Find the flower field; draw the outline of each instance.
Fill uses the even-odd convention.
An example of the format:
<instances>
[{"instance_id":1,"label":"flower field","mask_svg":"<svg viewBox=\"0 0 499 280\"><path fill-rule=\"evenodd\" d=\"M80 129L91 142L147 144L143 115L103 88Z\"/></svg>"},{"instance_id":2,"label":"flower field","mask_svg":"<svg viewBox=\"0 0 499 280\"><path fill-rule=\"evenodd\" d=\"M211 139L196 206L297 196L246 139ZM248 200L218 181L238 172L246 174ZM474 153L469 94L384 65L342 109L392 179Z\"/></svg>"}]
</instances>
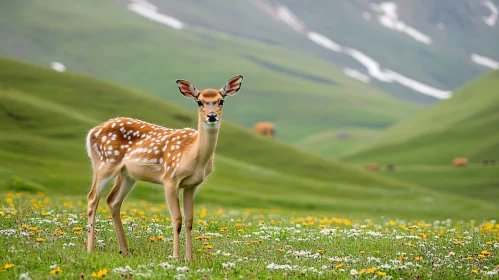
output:
<instances>
[{"instance_id":1,"label":"flower field","mask_svg":"<svg viewBox=\"0 0 499 280\"><path fill-rule=\"evenodd\" d=\"M268 210L256 209L239 210L212 208L197 208L193 232L195 257L193 263L179 262L170 256L172 249L172 230L166 205L149 203L144 201L125 201L122 213L125 230L131 251L131 256L121 257L111 218L105 202L101 200L96 225L96 251L90 255L86 253L87 221L85 200L63 197L49 197L44 194L6 193L0 201L0 279L90 279L94 278L131 279L137 278L160 279L272 279L295 278L318 279L452 279L497 278L499 267L499 224L495 221L461 221L449 220L423 221L401 220L378 217L367 217L363 219L350 219L312 214L308 216Z\"/></svg>"}]
</instances>

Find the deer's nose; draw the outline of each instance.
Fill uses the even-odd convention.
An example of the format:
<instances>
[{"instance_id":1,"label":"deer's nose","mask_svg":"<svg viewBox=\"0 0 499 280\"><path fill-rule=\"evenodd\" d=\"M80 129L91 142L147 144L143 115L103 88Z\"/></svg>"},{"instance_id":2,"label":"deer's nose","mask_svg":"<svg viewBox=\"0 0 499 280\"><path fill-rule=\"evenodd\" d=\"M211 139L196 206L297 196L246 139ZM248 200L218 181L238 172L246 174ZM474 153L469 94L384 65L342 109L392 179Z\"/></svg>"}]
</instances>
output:
<instances>
[{"instance_id":1,"label":"deer's nose","mask_svg":"<svg viewBox=\"0 0 499 280\"><path fill-rule=\"evenodd\" d=\"M218 118L216 113L212 112L207 115L208 121L209 122L214 122L218 121Z\"/></svg>"}]
</instances>

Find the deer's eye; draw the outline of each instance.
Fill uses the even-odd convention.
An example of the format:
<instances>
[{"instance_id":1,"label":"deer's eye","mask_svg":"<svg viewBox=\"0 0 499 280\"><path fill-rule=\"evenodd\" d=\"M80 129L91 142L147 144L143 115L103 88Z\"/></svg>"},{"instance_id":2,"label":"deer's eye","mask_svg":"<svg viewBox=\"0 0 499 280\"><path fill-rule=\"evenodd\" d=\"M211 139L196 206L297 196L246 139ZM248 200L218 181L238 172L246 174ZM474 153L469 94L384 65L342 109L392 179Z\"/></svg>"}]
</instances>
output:
<instances>
[{"instance_id":1,"label":"deer's eye","mask_svg":"<svg viewBox=\"0 0 499 280\"><path fill-rule=\"evenodd\" d=\"M220 100L219 104L221 107L224 103L224 100L222 100L224 99Z\"/></svg>"},{"instance_id":2,"label":"deer's eye","mask_svg":"<svg viewBox=\"0 0 499 280\"><path fill-rule=\"evenodd\" d=\"M204 106L202 102L201 101L197 101L198 106Z\"/></svg>"}]
</instances>

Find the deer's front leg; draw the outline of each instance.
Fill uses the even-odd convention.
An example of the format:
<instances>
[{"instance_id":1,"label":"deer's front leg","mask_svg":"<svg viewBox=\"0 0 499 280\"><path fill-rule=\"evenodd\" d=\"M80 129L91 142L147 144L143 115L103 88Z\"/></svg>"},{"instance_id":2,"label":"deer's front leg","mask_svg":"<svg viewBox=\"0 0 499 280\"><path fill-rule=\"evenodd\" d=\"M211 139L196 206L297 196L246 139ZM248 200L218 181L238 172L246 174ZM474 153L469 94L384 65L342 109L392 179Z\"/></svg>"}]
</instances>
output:
<instances>
[{"instance_id":1,"label":"deer's front leg","mask_svg":"<svg viewBox=\"0 0 499 280\"><path fill-rule=\"evenodd\" d=\"M186 236L186 261L192 261L192 236L193 214L193 209L194 197L196 189L195 187L184 189L183 200L184 214L185 218Z\"/></svg>"},{"instance_id":2,"label":"deer's front leg","mask_svg":"<svg viewBox=\"0 0 499 280\"><path fill-rule=\"evenodd\" d=\"M171 217L174 234L174 241L173 256L180 261L179 240L179 236L181 229L182 223L182 219L179 202L178 193L177 189L178 187L176 182L165 182L164 185L166 198Z\"/></svg>"}]
</instances>

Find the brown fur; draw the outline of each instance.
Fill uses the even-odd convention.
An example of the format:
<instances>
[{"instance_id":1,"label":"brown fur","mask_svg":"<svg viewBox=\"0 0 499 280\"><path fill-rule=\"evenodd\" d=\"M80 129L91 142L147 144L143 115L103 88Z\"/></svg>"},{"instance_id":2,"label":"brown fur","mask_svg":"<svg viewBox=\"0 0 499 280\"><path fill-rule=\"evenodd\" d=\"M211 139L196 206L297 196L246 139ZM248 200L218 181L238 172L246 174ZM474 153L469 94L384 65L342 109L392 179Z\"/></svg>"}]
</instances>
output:
<instances>
[{"instance_id":1,"label":"brown fur","mask_svg":"<svg viewBox=\"0 0 499 280\"><path fill-rule=\"evenodd\" d=\"M370 163L365 165L365 169L369 171L378 171L379 169L379 165L376 163Z\"/></svg>"},{"instance_id":2,"label":"brown fur","mask_svg":"<svg viewBox=\"0 0 499 280\"><path fill-rule=\"evenodd\" d=\"M253 130L257 133L263 135L274 137L276 132L276 129L275 125L271 122L259 122L254 125Z\"/></svg>"},{"instance_id":3,"label":"brown fur","mask_svg":"<svg viewBox=\"0 0 499 280\"><path fill-rule=\"evenodd\" d=\"M190 82L182 80L177 81L178 88L184 96L195 99L198 104L198 131L189 128L181 129L172 129L130 118L118 118L112 119L90 130L87 137L87 151L92 163L94 173L92 187L87 197L88 203L88 218L89 230L87 246L89 253L94 249L94 242L95 214L101 194L109 181L116 178L114 185L106 200L112 216L120 247L120 252L126 255L129 251L121 221L120 212L121 205L126 196L131 192L137 180L146 181L163 185L171 217L174 234L173 256L179 258L179 234L181 229L182 219L179 202L179 190L183 189L183 200L186 230L186 260L192 260L192 240L193 206L194 196L197 188L213 170L213 162L222 115L223 106L221 102L225 97L236 94L242 82L242 76L237 76L228 81L221 90L207 89L199 92ZM216 117L216 121L212 121L212 117Z\"/></svg>"},{"instance_id":4,"label":"brown fur","mask_svg":"<svg viewBox=\"0 0 499 280\"><path fill-rule=\"evenodd\" d=\"M456 167L465 167L467 166L469 162L467 158L455 158L452 163L453 166Z\"/></svg>"}]
</instances>

